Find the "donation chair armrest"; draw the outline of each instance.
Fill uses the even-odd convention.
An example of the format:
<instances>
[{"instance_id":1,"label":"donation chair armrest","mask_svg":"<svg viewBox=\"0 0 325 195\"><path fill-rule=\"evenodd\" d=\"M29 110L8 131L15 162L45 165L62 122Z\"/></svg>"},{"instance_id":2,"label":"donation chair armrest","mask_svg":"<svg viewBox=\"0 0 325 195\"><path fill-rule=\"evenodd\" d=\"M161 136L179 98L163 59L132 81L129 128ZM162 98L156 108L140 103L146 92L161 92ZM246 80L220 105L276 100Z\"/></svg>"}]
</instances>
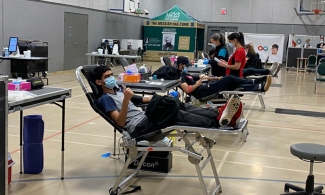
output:
<instances>
[{"instance_id":1,"label":"donation chair armrest","mask_svg":"<svg viewBox=\"0 0 325 195\"><path fill-rule=\"evenodd\" d=\"M161 130L158 130L151 132L147 134L142 135L138 137L136 137L133 139L137 142L145 140L150 142L154 142L162 140L164 138L172 132L174 130L164 131L164 132Z\"/></svg>"},{"instance_id":2,"label":"donation chair armrest","mask_svg":"<svg viewBox=\"0 0 325 195\"><path fill-rule=\"evenodd\" d=\"M181 126L171 126L166 128L162 130L162 132L174 130L189 131L203 133L208 133L223 132L223 131L232 133L236 131L241 131L245 128L246 128L248 124L248 120L243 118L242 118L239 123L238 127L228 127L230 126L216 128L216 127L207 128L199 127Z\"/></svg>"},{"instance_id":3,"label":"donation chair armrest","mask_svg":"<svg viewBox=\"0 0 325 195\"><path fill-rule=\"evenodd\" d=\"M203 102L208 101L214 99L218 99L218 97L220 94L219 93L215 93L215 94L210 95L199 99L200 102Z\"/></svg>"},{"instance_id":4,"label":"donation chair armrest","mask_svg":"<svg viewBox=\"0 0 325 195\"><path fill-rule=\"evenodd\" d=\"M149 104L145 104L141 103L139 104L135 104L135 106L140 108L144 111L145 111L148 105Z\"/></svg>"},{"instance_id":5,"label":"donation chair armrest","mask_svg":"<svg viewBox=\"0 0 325 195\"><path fill-rule=\"evenodd\" d=\"M219 93L222 94L227 94L225 95L230 94L245 95L264 95L265 93L266 92L258 91L223 91Z\"/></svg>"}]
</instances>

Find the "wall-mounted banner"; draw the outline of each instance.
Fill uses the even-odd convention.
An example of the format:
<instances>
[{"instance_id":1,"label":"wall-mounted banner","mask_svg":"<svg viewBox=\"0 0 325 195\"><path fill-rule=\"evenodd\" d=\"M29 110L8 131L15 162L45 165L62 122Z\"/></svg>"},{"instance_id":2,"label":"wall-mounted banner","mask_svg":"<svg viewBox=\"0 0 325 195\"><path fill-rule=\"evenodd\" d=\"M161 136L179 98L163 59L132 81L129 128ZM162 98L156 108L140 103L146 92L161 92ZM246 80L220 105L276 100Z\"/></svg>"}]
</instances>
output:
<instances>
[{"instance_id":1,"label":"wall-mounted banner","mask_svg":"<svg viewBox=\"0 0 325 195\"><path fill-rule=\"evenodd\" d=\"M245 44L252 43L253 43L255 51L258 53L263 63L269 56L269 60L268 63L279 62L277 63L282 63L283 59L284 43L285 35L283 34L256 34L244 33L245 43Z\"/></svg>"},{"instance_id":2,"label":"wall-mounted banner","mask_svg":"<svg viewBox=\"0 0 325 195\"><path fill-rule=\"evenodd\" d=\"M191 52L195 51L195 44L196 30L195 28L189 29L180 28L174 27L176 28L161 27L145 26L144 29L144 45L146 45L147 49L147 50L164 51L174 51ZM185 40L180 40L181 37L188 37L189 42L186 48L183 42Z\"/></svg>"},{"instance_id":3,"label":"wall-mounted banner","mask_svg":"<svg viewBox=\"0 0 325 195\"><path fill-rule=\"evenodd\" d=\"M144 26L164 26L168 27L169 26L174 27L191 28L200 28L204 29L205 27L205 25L197 22L182 22L166 21L152 21L146 20L148 21L144 21Z\"/></svg>"},{"instance_id":4,"label":"wall-mounted banner","mask_svg":"<svg viewBox=\"0 0 325 195\"><path fill-rule=\"evenodd\" d=\"M145 60L150 61L160 61L160 58L166 56L173 56L171 55L178 56L187 56L190 60L195 59L194 54L194 52L187 52L169 51L148 51L148 50L146 51ZM202 51L198 51L198 54L201 55Z\"/></svg>"},{"instance_id":5,"label":"wall-mounted banner","mask_svg":"<svg viewBox=\"0 0 325 195\"><path fill-rule=\"evenodd\" d=\"M180 36L179 38L178 49L181 50L189 50L190 42L190 36Z\"/></svg>"}]
</instances>

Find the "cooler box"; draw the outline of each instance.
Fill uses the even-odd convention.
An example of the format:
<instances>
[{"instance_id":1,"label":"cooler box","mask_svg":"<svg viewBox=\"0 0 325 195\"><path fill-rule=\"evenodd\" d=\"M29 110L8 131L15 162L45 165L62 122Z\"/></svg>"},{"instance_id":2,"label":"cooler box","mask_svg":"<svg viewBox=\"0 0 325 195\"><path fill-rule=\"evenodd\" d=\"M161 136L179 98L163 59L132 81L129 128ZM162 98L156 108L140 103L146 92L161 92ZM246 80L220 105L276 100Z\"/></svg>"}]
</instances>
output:
<instances>
[{"instance_id":1,"label":"cooler box","mask_svg":"<svg viewBox=\"0 0 325 195\"><path fill-rule=\"evenodd\" d=\"M31 90L31 83L29 82L22 82L20 85L20 89L18 90L23 91L27 91ZM16 90L15 87L16 87L15 84L9 83L8 84L8 90Z\"/></svg>"},{"instance_id":2,"label":"cooler box","mask_svg":"<svg viewBox=\"0 0 325 195\"><path fill-rule=\"evenodd\" d=\"M10 154L8 151L8 185L11 183L12 179L12 167L15 163L12 159Z\"/></svg>"},{"instance_id":3,"label":"cooler box","mask_svg":"<svg viewBox=\"0 0 325 195\"><path fill-rule=\"evenodd\" d=\"M169 173L172 167L172 153L169 151L152 151L150 152L149 152L147 157L142 165L141 170L145 170L154 172ZM159 147L157 146L164 147L172 147L174 142L166 137L163 140L158 142L151 147ZM132 163L130 164L128 168L132 169L136 169L142 157L141 155L141 157L137 159ZM147 141L142 141L137 143L138 148L139 147L145 147L149 146ZM127 159L127 157L125 157L125 162ZM129 151L127 151L128 155Z\"/></svg>"},{"instance_id":4,"label":"cooler box","mask_svg":"<svg viewBox=\"0 0 325 195\"><path fill-rule=\"evenodd\" d=\"M141 76L140 74L130 74L132 75L128 74L124 74L123 81L124 82L132 82L137 83L135 82L140 82Z\"/></svg>"},{"instance_id":5,"label":"cooler box","mask_svg":"<svg viewBox=\"0 0 325 195\"><path fill-rule=\"evenodd\" d=\"M141 170L164 173L169 173L172 167L172 154L171 152L167 152L169 153L168 156L162 157L150 156L150 152L151 153L150 151L144 162L142 165ZM142 157L139 158L134 161L134 162L130 164L128 168L131 169L136 169Z\"/></svg>"}]
</instances>

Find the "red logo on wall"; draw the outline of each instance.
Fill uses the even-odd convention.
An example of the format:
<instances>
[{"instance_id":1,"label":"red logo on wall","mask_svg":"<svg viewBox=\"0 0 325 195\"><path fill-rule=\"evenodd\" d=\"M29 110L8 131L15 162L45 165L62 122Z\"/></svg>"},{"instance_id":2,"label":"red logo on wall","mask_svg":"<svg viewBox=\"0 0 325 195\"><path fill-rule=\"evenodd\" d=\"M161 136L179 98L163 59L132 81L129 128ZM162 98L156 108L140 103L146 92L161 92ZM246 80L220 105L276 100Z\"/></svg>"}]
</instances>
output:
<instances>
[{"instance_id":1,"label":"red logo on wall","mask_svg":"<svg viewBox=\"0 0 325 195\"><path fill-rule=\"evenodd\" d=\"M226 15L227 13L227 9L225 8L221 8L221 12L220 10L221 15Z\"/></svg>"}]
</instances>

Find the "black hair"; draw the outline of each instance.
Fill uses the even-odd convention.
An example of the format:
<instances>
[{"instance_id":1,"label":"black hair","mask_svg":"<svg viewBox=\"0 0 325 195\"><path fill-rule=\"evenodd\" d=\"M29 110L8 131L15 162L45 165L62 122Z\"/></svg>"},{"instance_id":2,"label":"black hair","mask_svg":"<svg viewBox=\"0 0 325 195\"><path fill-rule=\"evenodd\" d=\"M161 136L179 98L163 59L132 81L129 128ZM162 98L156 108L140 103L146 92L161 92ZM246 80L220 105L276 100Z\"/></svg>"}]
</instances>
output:
<instances>
[{"instance_id":1,"label":"black hair","mask_svg":"<svg viewBox=\"0 0 325 195\"><path fill-rule=\"evenodd\" d=\"M236 32L234 33L233 33L229 35L228 36L228 40L232 40L236 39L244 48L245 45L244 36L242 32Z\"/></svg>"},{"instance_id":2,"label":"black hair","mask_svg":"<svg viewBox=\"0 0 325 195\"><path fill-rule=\"evenodd\" d=\"M276 48L278 51L279 46L276 44L274 44L273 43L272 48Z\"/></svg>"},{"instance_id":3,"label":"black hair","mask_svg":"<svg viewBox=\"0 0 325 195\"><path fill-rule=\"evenodd\" d=\"M211 50L210 50L208 54L209 54L210 57L213 53L214 54L215 51L213 49Z\"/></svg>"},{"instance_id":4,"label":"black hair","mask_svg":"<svg viewBox=\"0 0 325 195\"><path fill-rule=\"evenodd\" d=\"M97 89L98 93L97 95L99 96L98 98L102 95L103 91L101 87L101 86L96 83L96 80L101 80L103 75L106 71L110 71L111 69L107 66L97 66L93 71L90 77L89 81L95 85Z\"/></svg>"}]
</instances>

